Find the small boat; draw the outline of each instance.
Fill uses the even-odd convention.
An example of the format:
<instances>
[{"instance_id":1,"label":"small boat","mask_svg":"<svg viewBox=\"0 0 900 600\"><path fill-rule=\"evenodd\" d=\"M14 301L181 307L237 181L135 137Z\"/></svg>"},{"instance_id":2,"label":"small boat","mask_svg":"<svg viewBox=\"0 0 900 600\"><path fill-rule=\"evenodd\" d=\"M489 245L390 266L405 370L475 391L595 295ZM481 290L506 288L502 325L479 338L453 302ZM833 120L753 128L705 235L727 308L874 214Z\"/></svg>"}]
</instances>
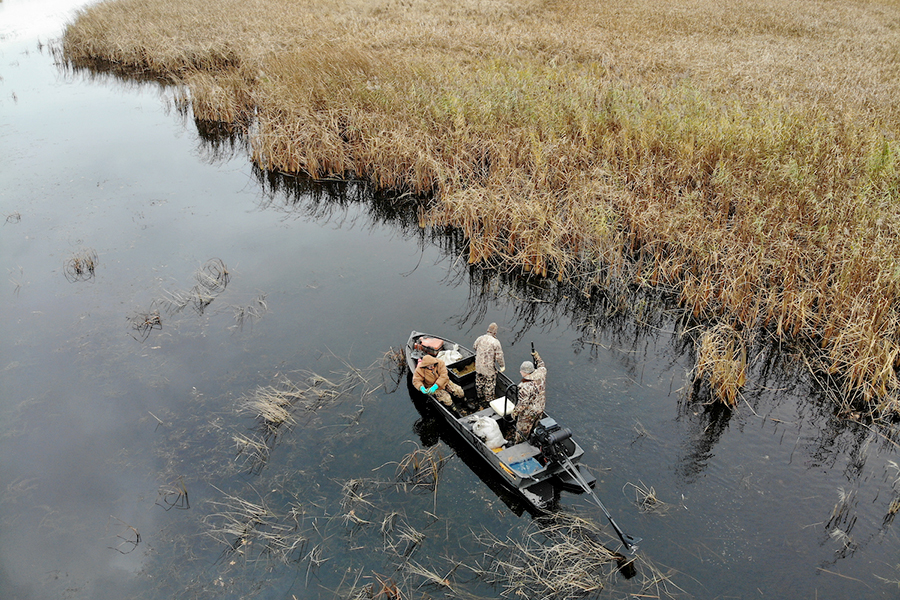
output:
<instances>
[{"instance_id":1,"label":"small boat","mask_svg":"<svg viewBox=\"0 0 900 600\"><path fill-rule=\"evenodd\" d=\"M494 398L477 399L475 384L475 352L446 338L413 330L405 347L409 381L420 360L428 353L439 358L446 364L450 379L462 388L465 394L463 399L454 399L454 406L445 406L432 395L423 394L410 386L411 393L426 397L430 404L498 476L504 485L523 498L536 514L546 513L553 509L560 489L575 493L591 490L597 480L580 462L585 450L573 438L570 430L562 427L546 413L536 422L529 440L516 444L509 442L493 449L487 442L497 446L496 438L484 440L479 434L484 431L484 418L496 422L504 440L514 440L515 424L507 414L517 402L517 385L502 373L498 373Z\"/></svg>"}]
</instances>

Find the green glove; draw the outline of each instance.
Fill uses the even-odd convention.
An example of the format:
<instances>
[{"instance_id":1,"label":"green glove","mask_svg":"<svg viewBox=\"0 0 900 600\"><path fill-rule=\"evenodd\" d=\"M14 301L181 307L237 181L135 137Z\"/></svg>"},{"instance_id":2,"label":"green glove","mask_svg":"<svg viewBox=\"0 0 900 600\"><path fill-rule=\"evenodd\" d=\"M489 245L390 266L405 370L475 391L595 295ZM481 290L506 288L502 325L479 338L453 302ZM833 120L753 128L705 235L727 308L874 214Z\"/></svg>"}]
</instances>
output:
<instances>
[{"instance_id":1,"label":"green glove","mask_svg":"<svg viewBox=\"0 0 900 600\"><path fill-rule=\"evenodd\" d=\"M422 385L421 387L420 385L420 390L421 392L426 394L430 392Z\"/></svg>"},{"instance_id":2,"label":"green glove","mask_svg":"<svg viewBox=\"0 0 900 600\"><path fill-rule=\"evenodd\" d=\"M430 388L429 387L428 393L433 393L437 391L438 390L438 386L439 385L435 384Z\"/></svg>"}]
</instances>

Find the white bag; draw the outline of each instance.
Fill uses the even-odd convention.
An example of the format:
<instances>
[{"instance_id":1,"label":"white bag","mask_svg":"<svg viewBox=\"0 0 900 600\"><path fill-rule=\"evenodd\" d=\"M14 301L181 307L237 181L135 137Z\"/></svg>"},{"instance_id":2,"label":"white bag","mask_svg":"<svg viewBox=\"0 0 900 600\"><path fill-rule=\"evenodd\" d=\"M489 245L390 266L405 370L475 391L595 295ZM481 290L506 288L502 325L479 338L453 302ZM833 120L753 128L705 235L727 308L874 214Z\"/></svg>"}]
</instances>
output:
<instances>
[{"instance_id":1,"label":"white bag","mask_svg":"<svg viewBox=\"0 0 900 600\"><path fill-rule=\"evenodd\" d=\"M462 355L458 349L458 344L454 344L453 348L448 350L443 350L437 354L437 358L443 361L445 365L447 365L458 361L462 359Z\"/></svg>"},{"instance_id":2,"label":"white bag","mask_svg":"<svg viewBox=\"0 0 900 600\"><path fill-rule=\"evenodd\" d=\"M495 420L489 417L477 417L477 420L473 423L472 430L477 436L484 440L486 445L492 449L500 448L506 444L506 440L503 437L498 424Z\"/></svg>"}]
</instances>

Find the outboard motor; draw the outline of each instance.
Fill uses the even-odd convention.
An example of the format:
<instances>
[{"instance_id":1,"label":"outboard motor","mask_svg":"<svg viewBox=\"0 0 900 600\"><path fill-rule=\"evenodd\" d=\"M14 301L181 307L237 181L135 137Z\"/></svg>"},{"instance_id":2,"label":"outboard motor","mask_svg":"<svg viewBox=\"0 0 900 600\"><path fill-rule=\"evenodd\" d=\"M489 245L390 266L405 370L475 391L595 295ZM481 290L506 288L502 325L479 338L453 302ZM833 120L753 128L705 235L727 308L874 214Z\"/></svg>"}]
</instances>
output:
<instances>
[{"instance_id":1,"label":"outboard motor","mask_svg":"<svg viewBox=\"0 0 900 600\"><path fill-rule=\"evenodd\" d=\"M576 451L575 443L571 440L572 434L571 430L567 428L561 428L553 418L545 417L534 426L529 441L532 445L540 448L544 456L549 460L561 463Z\"/></svg>"}]
</instances>

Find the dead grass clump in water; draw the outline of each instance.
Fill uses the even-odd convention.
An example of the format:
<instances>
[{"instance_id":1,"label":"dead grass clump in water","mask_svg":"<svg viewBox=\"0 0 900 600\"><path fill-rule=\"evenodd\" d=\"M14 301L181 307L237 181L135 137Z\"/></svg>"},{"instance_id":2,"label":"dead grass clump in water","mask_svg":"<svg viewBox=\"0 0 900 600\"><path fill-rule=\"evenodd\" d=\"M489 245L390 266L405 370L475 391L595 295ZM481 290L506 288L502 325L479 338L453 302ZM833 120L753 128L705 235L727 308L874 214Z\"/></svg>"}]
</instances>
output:
<instances>
[{"instance_id":1,"label":"dead grass clump in water","mask_svg":"<svg viewBox=\"0 0 900 600\"><path fill-rule=\"evenodd\" d=\"M626 486L633 487L635 494L635 501L641 513L647 513L664 514L668 511L669 505L661 501L657 498L655 489L651 486L647 486L642 482L635 484L629 482Z\"/></svg>"},{"instance_id":2,"label":"dead grass clump in water","mask_svg":"<svg viewBox=\"0 0 900 600\"><path fill-rule=\"evenodd\" d=\"M241 434L234 434L232 439L236 447L236 458L243 457L245 464L249 465L249 471L253 474L259 474L268 462L271 452L271 442L264 437L253 435L252 437Z\"/></svg>"},{"instance_id":3,"label":"dead grass clump in water","mask_svg":"<svg viewBox=\"0 0 900 600\"><path fill-rule=\"evenodd\" d=\"M138 312L129 317L128 320L131 330L130 335L135 339L141 342L145 341L153 330L162 330L162 321L158 310L153 310L149 312Z\"/></svg>"},{"instance_id":4,"label":"dead grass clump in water","mask_svg":"<svg viewBox=\"0 0 900 600\"><path fill-rule=\"evenodd\" d=\"M405 350L402 348L396 350L392 347L383 355L380 364L382 375L383 388L389 393L396 391L404 379L408 367L406 363ZM390 379L390 385L387 383Z\"/></svg>"},{"instance_id":5,"label":"dead grass clump in water","mask_svg":"<svg viewBox=\"0 0 900 600\"><path fill-rule=\"evenodd\" d=\"M900 332L897 204L900 146L892 133L900 128L900 68L893 53L898 6L879 3L779 1L678 3L569 0L548 3L480 2L297 2L258 0L253 3L127 0L90 6L68 27L61 46L65 59L80 65L96 59L184 82L197 118L256 119L248 129L253 159L261 168L323 176L358 175L381 187L434 195L435 201L421 214L421 226L458 226L468 239L467 259L574 280L581 285L658 286L675 293L689 314L802 343L812 369L833 375L846 396L854 395L876 415L900 412ZM734 385L712 385L728 404L736 401ZM733 373L716 381L736 381Z\"/></svg>"},{"instance_id":6,"label":"dead grass clump in water","mask_svg":"<svg viewBox=\"0 0 900 600\"><path fill-rule=\"evenodd\" d=\"M309 541L309 536L302 524L303 510L299 505L291 505L285 514L281 514L270 508L264 499L260 498L258 502L252 502L236 496L225 494L225 500L210 503L218 512L204 516L204 522L211 526L206 533L226 547L223 553L224 557L239 555L249 562L266 559L274 559L283 563L300 562L310 557L306 551Z\"/></svg>"},{"instance_id":7,"label":"dead grass clump in water","mask_svg":"<svg viewBox=\"0 0 900 600\"><path fill-rule=\"evenodd\" d=\"M715 396L729 406L733 407L737 404L740 391L746 381L747 372L747 350L745 341L735 329L725 324L720 324L702 334L698 350L694 378L706 378Z\"/></svg>"},{"instance_id":8,"label":"dead grass clump in water","mask_svg":"<svg viewBox=\"0 0 900 600\"><path fill-rule=\"evenodd\" d=\"M215 298L224 291L230 281L231 275L224 263L220 258L209 259L199 270L195 272L194 277L197 283L187 292L179 291L166 291L167 297L158 301L165 305L169 314L177 314L190 305L198 314L202 315Z\"/></svg>"},{"instance_id":9,"label":"dead grass clump in water","mask_svg":"<svg viewBox=\"0 0 900 600\"><path fill-rule=\"evenodd\" d=\"M292 426L295 422L292 412L295 405L305 398L303 391L288 381L284 381L280 386L268 386L257 388L250 397L244 400L239 407L239 412L251 415L257 419L260 428L266 437L275 435L283 425Z\"/></svg>"},{"instance_id":10,"label":"dead grass clump in water","mask_svg":"<svg viewBox=\"0 0 900 600\"><path fill-rule=\"evenodd\" d=\"M477 541L485 548L486 563L472 569L486 582L503 587L501 596L556 599L582 598L596 596L603 589L605 581L614 573L621 556L607 548L601 541L603 534L598 525L572 515L558 515L552 520L535 520L522 541L502 540L490 534L482 535Z\"/></svg>"},{"instance_id":11,"label":"dead grass clump in water","mask_svg":"<svg viewBox=\"0 0 900 600\"><path fill-rule=\"evenodd\" d=\"M233 307L235 324L233 327L243 332L244 324L249 322L251 329L254 322L259 320L268 310L268 305L266 301L266 294L260 294L253 303L245 306L237 306Z\"/></svg>"},{"instance_id":12,"label":"dead grass clump in water","mask_svg":"<svg viewBox=\"0 0 900 600\"><path fill-rule=\"evenodd\" d=\"M178 477L178 479L159 488L156 504L161 506L167 511L173 508L181 510L186 510L190 508L188 492L183 477Z\"/></svg>"},{"instance_id":13,"label":"dead grass clump in water","mask_svg":"<svg viewBox=\"0 0 900 600\"><path fill-rule=\"evenodd\" d=\"M93 279L95 275L95 270L98 263L98 257L96 251L89 249L81 249L65 262L64 267L64 273L67 280L71 282L86 281Z\"/></svg>"},{"instance_id":14,"label":"dead grass clump in water","mask_svg":"<svg viewBox=\"0 0 900 600\"><path fill-rule=\"evenodd\" d=\"M107 525L107 532L111 529L115 534L116 546L107 547L121 554L129 554L134 551L141 541L141 536L137 529L116 517L110 516Z\"/></svg>"},{"instance_id":15,"label":"dead grass clump in water","mask_svg":"<svg viewBox=\"0 0 900 600\"><path fill-rule=\"evenodd\" d=\"M440 473L446 463L447 458L443 456L438 446L433 446L425 449L417 448L398 462L395 475L396 481L402 485L405 491L408 485L414 489L422 489L432 492L437 488Z\"/></svg>"}]
</instances>

